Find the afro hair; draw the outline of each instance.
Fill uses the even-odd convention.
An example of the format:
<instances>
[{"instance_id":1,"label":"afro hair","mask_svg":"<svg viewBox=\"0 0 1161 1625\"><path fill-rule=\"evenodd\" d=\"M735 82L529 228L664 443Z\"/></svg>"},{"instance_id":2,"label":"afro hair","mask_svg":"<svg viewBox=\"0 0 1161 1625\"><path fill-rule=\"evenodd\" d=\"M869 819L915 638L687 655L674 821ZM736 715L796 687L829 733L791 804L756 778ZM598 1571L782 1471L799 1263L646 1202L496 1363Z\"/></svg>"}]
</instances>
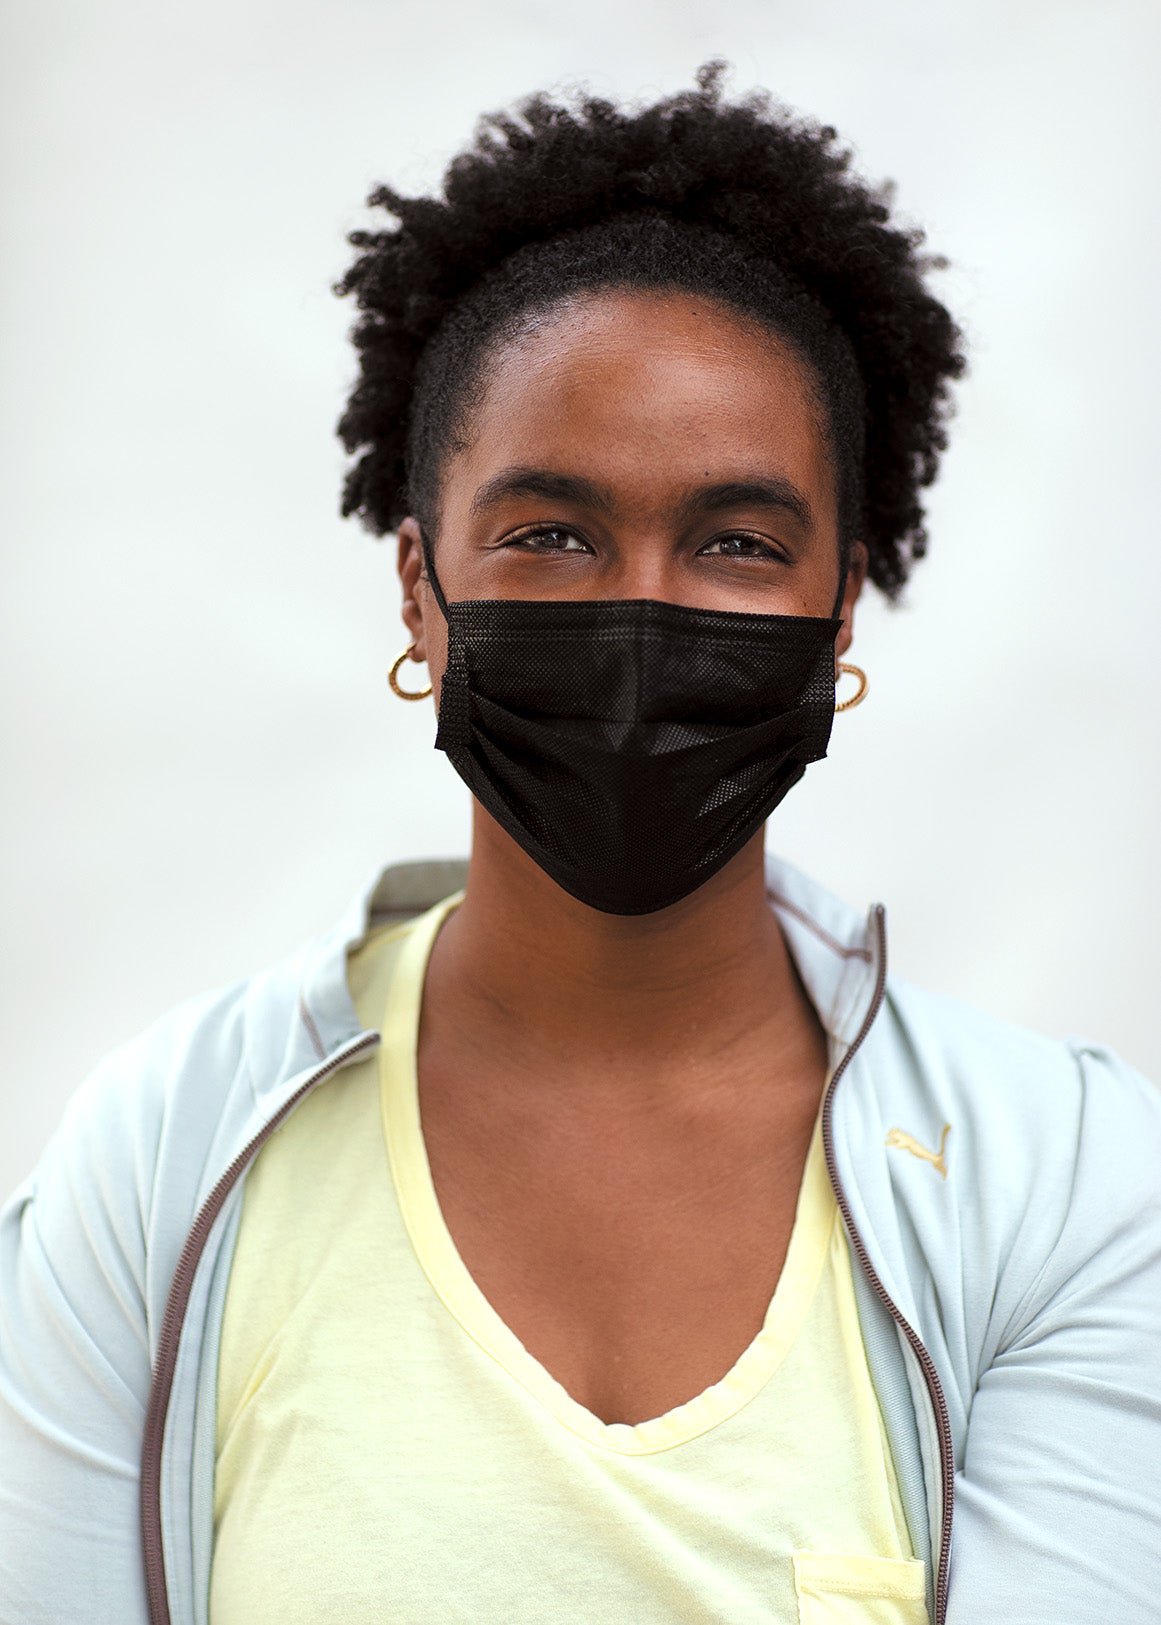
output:
<instances>
[{"instance_id":1,"label":"afro hair","mask_svg":"<svg viewBox=\"0 0 1161 1625\"><path fill-rule=\"evenodd\" d=\"M434 533L441 463L461 432L489 354L532 313L577 292L622 286L695 291L762 322L797 348L815 371L838 473L840 541L845 557L855 536L868 548L870 579L893 600L928 543L920 492L935 480L951 408L949 384L966 370L959 329L923 279L946 260L921 252L925 233L889 224L893 185L871 186L854 176L835 130L798 117L762 91L732 103L722 96L723 62L701 67L695 88L634 111L579 94L569 104L540 93L479 122L473 145L450 162L440 198L407 198L382 185L367 200L397 222L387 230L353 232L348 239L359 253L335 292L356 297L360 315L352 333L361 368L338 431L353 460L346 477L342 509L382 536L412 512Z\"/></svg>"}]
</instances>

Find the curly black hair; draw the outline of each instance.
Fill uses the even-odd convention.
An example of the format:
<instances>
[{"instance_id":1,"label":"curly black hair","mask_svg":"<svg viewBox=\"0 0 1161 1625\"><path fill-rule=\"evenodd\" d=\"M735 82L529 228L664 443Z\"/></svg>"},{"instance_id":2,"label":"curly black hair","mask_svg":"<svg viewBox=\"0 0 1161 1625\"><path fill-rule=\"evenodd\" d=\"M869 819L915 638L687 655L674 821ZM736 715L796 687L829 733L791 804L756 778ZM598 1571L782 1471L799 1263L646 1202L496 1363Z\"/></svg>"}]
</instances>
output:
<instances>
[{"instance_id":1,"label":"curly black hair","mask_svg":"<svg viewBox=\"0 0 1161 1625\"><path fill-rule=\"evenodd\" d=\"M869 578L893 600L928 543L919 491L933 482L946 441L950 381L965 371L961 334L949 313L924 285L924 274L948 262L920 251L925 233L888 225L892 182L873 188L849 173L852 154L838 145L836 130L796 116L761 91L733 104L722 98L723 62L701 67L696 87L634 112L582 95L571 106L540 93L480 121L473 145L450 162L441 198L407 198L382 185L367 200L396 219L395 229L349 234L358 256L334 291L355 295L361 314L352 332L361 372L337 429L348 453L361 453L347 472L341 509L381 536L414 513L434 542L443 457L462 440L491 355L536 313L576 294L616 287L690 291L762 322L802 355L812 369L836 466L842 555L859 536L869 549Z\"/></svg>"}]
</instances>

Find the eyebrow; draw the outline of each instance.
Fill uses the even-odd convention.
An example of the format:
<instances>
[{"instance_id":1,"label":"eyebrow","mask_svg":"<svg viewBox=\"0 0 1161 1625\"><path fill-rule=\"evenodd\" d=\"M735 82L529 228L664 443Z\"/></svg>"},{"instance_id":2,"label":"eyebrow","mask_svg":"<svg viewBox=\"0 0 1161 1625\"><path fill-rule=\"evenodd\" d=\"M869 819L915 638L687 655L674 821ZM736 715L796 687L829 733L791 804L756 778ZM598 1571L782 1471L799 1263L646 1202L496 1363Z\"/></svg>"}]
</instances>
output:
<instances>
[{"instance_id":1,"label":"eyebrow","mask_svg":"<svg viewBox=\"0 0 1161 1625\"><path fill-rule=\"evenodd\" d=\"M601 486L582 476L567 475L529 467L512 467L502 471L479 488L471 503L470 512L474 517L512 497L536 497L576 503L610 516L614 506L611 494Z\"/></svg>"},{"instance_id":2,"label":"eyebrow","mask_svg":"<svg viewBox=\"0 0 1161 1625\"><path fill-rule=\"evenodd\" d=\"M611 491L588 478L529 467L516 466L503 470L478 489L469 508L473 517L511 498L534 497L574 503L610 517L617 507ZM783 510L809 529L815 524L809 500L799 488L782 476L772 475L716 483L699 488L684 497L677 511L682 521L739 506L757 506Z\"/></svg>"},{"instance_id":3,"label":"eyebrow","mask_svg":"<svg viewBox=\"0 0 1161 1625\"><path fill-rule=\"evenodd\" d=\"M705 513L717 512L728 508L753 506L779 509L788 513L805 527L812 528L814 523L813 511L805 494L790 481L780 476L771 475L709 485L690 494L681 505L680 511L683 518L693 518Z\"/></svg>"}]
</instances>

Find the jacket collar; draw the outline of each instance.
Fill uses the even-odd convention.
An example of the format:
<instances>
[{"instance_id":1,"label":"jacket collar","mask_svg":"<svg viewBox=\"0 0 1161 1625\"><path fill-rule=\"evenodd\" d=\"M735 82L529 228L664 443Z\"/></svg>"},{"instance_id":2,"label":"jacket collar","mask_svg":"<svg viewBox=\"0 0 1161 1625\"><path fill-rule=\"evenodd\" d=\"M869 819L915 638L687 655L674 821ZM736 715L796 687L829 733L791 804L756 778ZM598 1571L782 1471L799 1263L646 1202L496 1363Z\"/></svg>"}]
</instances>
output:
<instances>
[{"instance_id":1,"label":"jacket collar","mask_svg":"<svg viewBox=\"0 0 1161 1625\"><path fill-rule=\"evenodd\" d=\"M799 975L825 1030L836 1045L848 1047L860 1027L879 972L880 934L873 928L874 906L865 917L784 860L766 854L766 889Z\"/></svg>"}]
</instances>

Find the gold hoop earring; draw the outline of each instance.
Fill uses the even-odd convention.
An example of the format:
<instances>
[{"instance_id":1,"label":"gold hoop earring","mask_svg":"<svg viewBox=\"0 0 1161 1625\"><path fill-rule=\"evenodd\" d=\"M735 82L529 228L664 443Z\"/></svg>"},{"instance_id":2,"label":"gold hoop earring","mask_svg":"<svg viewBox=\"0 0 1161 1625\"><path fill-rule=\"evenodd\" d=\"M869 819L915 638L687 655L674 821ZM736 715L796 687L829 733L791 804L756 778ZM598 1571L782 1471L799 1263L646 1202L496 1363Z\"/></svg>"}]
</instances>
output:
<instances>
[{"instance_id":1,"label":"gold hoop earring","mask_svg":"<svg viewBox=\"0 0 1161 1625\"><path fill-rule=\"evenodd\" d=\"M424 699L432 693L431 685L420 691L408 691L402 688L397 679L397 674L403 662L414 655L415 643L413 642L395 659L388 673L388 679L390 687L400 698L411 701Z\"/></svg>"},{"instance_id":2,"label":"gold hoop earring","mask_svg":"<svg viewBox=\"0 0 1161 1625\"><path fill-rule=\"evenodd\" d=\"M859 685L857 692L850 698L840 703L836 703L835 708L836 713L848 710L860 704L867 694L869 684L866 674L858 665L839 662L839 674L851 674L857 678Z\"/></svg>"}]
</instances>

